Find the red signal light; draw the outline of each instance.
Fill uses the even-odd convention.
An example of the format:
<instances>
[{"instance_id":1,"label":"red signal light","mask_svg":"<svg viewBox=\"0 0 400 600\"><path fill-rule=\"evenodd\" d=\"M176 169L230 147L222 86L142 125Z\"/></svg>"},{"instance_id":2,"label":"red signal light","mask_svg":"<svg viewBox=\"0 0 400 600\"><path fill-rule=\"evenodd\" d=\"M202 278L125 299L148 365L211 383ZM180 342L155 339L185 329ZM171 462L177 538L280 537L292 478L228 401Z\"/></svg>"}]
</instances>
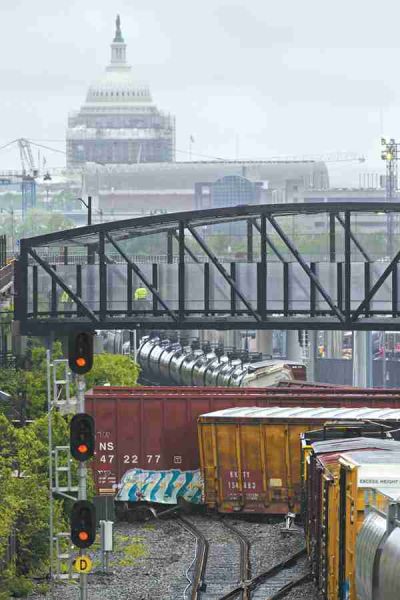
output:
<instances>
[{"instance_id":1,"label":"red signal light","mask_svg":"<svg viewBox=\"0 0 400 600\"><path fill-rule=\"evenodd\" d=\"M91 370L93 363L93 333L87 332L82 332L80 333L73 333L69 335L68 352L68 356L69 366L72 372L81 375L85 374Z\"/></svg>"},{"instance_id":2,"label":"red signal light","mask_svg":"<svg viewBox=\"0 0 400 600\"><path fill-rule=\"evenodd\" d=\"M73 504L70 517L71 537L72 543L78 548L84 549L89 547L94 543L96 536L96 512L95 507L91 502L84 500L78 500Z\"/></svg>"},{"instance_id":3,"label":"red signal light","mask_svg":"<svg viewBox=\"0 0 400 600\"><path fill-rule=\"evenodd\" d=\"M94 453L95 440L94 421L92 417L85 413L78 413L71 419L70 426L70 446L71 456L75 459L81 462L86 461L92 457Z\"/></svg>"}]
</instances>

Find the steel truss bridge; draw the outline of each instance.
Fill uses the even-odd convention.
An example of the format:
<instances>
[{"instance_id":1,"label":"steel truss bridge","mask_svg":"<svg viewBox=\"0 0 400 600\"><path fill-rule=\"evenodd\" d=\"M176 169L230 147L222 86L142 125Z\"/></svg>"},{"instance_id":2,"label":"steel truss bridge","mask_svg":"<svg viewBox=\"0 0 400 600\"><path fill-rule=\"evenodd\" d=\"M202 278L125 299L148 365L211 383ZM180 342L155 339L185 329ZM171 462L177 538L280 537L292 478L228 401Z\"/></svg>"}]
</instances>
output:
<instances>
[{"instance_id":1,"label":"steel truss bridge","mask_svg":"<svg viewBox=\"0 0 400 600\"><path fill-rule=\"evenodd\" d=\"M22 240L15 273L15 317L23 334L47 335L51 329L60 335L79 330L120 329L242 329L400 330L399 275L400 244L392 226L400 214L400 203L353 203L319 203L284 205L243 205L227 208L175 213L98 224ZM137 258L137 246L144 243L163 244L165 260L147 264ZM303 233L312 241L318 238L326 241L326 255L311 261L299 242ZM371 253L367 242L372 242L380 236L384 241L389 234L392 256L385 256L383 251ZM147 287L148 300L134 301L136 287ZM368 235L358 235L360 221L377 228ZM228 242L232 233L242 252L230 250ZM223 252L215 251L217 239L227 242ZM317 230L322 222L324 229L322 236Z\"/></svg>"}]
</instances>

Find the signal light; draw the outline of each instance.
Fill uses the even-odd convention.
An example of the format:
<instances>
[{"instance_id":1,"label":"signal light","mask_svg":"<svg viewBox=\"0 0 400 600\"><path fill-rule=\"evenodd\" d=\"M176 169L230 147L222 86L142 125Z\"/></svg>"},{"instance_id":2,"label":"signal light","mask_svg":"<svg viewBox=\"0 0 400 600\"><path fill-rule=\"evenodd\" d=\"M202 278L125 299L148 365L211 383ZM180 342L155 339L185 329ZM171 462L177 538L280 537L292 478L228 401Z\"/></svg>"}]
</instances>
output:
<instances>
[{"instance_id":1,"label":"signal light","mask_svg":"<svg viewBox=\"0 0 400 600\"><path fill-rule=\"evenodd\" d=\"M84 500L80 500L75 502L72 508L70 520L71 530L71 540L74 545L79 548L88 548L94 543L96 535L96 514L95 507L91 502Z\"/></svg>"},{"instance_id":2,"label":"signal light","mask_svg":"<svg viewBox=\"0 0 400 600\"><path fill-rule=\"evenodd\" d=\"M85 462L93 456L94 452L95 440L94 421L92 417L85 413L79 413L74 415L70 423L70 445L71 455L80 462Z\"/></svg>"},{"instance_id":3,"label":"signal light","mask_svg":"<svg viewBox=\"0 0 400 600\"><path fill-rule=\"evenodd\" d=\"M68 353L69 366L72 372L82 375L90 371L93 365L93 333L82 332L77 334L71 334L69 338Z\"/></svg>"}]
</instances>

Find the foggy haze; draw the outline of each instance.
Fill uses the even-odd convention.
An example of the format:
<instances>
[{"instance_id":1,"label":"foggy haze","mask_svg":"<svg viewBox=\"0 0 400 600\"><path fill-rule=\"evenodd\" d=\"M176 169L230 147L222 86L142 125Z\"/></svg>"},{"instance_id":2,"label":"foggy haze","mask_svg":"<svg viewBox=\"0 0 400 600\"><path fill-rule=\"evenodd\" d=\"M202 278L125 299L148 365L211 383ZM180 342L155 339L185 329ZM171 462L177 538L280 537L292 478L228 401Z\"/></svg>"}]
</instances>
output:
<instances>
[{"instance_id":1,"label":"foggy haze","mask_svg":"<svg viewBox=\"0 0 400 600\"><path fill-rule=\"evenodd\" d=\"M393 1L386 3L384 11L372 0L347 2L323 3L312 0L301 3L292 0L276 3L259 0L205 0L199 2L176 0L120 0L115 3L97 1L1 0L0 36L2 92L0 98L0 146L20 136L42 141L63 150L68 111L79 109L84 100L89 83L101 75L109 60L109 45L113 37L115 14L120 13L128 60L139 80L148 82L158 108L176 115L177 131L176 160L188 160L189 136L194 136L193 158L210 157L261 159L279 155L322 154L335 151L347 151L366 155L369 162L360 166L356 163L329 165L335 184L358 184L358 172L385 171L380 159L380 133L396 137L400 98L400 83L393 67L398 61L397 37L400 8ZM0 152L0 169L19 168L15 149ZM65 165L65 155L45 152L49 166Z\"/></svg>"}]
</instances>

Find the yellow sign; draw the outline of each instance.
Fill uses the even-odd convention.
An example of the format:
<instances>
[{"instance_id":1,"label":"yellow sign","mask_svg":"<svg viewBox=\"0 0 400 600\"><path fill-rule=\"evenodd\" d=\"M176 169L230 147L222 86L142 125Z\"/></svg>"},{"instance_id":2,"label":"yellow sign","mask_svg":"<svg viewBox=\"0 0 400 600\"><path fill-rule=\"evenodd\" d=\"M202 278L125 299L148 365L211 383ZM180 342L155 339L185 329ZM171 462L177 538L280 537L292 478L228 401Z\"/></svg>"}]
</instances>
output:
<instances>
[{"instance_id":1,"label":"yellow sign","mask_svg":"<svg viewBox=\"0 0 400 600\"><path fill-rule=\"evenodd\" d=\"M76 558L74 562L74 566L75 570L79 573L88 573L91 571L92 567L92 563L91 559L87 556L80 556Z\"/></svg>"}]
</instances>

